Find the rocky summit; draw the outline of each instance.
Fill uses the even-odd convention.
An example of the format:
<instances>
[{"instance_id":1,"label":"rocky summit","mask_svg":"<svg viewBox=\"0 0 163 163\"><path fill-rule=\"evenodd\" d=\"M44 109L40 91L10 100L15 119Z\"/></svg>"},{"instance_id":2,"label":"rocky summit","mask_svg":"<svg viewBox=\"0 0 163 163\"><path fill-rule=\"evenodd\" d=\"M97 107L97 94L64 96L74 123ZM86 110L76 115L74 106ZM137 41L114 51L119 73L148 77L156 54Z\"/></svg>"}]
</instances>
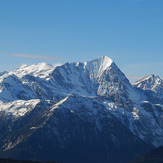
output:
<instances>
[{"instance_id":1,"label":"rocky summit","mask_svg":"<svg viewBox=\"0 0 163 163\"><path fill-rule=\"evenodd\" d=\"M103 56L94 60L85 62L69 63L59 66L49 65L45 63L41 63L29 66L23 65L18 69L13 71L0 73L0 157L24 160L29 160L56 161L64 163L125 163L137 156L163 144L163 81L158 76L150 75L132 84L129 81L126 77L112 60L105 56Z\"/></svg>"}]
</instances>

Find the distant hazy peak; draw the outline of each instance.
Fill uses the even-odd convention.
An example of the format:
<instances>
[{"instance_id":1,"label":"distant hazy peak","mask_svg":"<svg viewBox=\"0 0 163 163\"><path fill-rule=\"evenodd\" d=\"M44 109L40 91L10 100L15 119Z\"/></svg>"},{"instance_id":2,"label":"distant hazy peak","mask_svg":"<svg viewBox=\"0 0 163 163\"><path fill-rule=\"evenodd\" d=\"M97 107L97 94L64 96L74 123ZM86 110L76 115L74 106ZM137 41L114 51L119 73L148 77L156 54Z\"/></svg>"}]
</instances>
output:
<instances>
[{"instance_id":1,"label":"distant hazy peak","mask_svg":"<svg viewBox=\"0 0 163 163\"><path fill-rule=\"evenodd\" d=\"M17 69L21 69L24 68L28 66L27 64L23 64Z\"/></svg>"},{"instance_id":2,"label":"distant hazy peak","mask_svg":"<svg viewBox=\"0 0 163 163\"><path fill-rule=\"evenodd\" d=\"M133 86L138 87L136 88L140 88L144 90L151 90L158 93L159 92L161 91L159 90L163 90L163 82L161 78L159 76L151 74L152 75L149 75L134 83Z\"/></svg>"},{"instance_id":3,"label":"distant hazy peak","mask_svg":"<svg viewBox=\"0 0 163 163\"><path fill-rule=\"evenodd\" d=\"M141 84L139 83L145 82L149 84L155 83L160 84L162 83L160 83L162 80L159 76L152 74L149 75L139 80L132 84L134 85Z\"/></svg>"}]
</instances>

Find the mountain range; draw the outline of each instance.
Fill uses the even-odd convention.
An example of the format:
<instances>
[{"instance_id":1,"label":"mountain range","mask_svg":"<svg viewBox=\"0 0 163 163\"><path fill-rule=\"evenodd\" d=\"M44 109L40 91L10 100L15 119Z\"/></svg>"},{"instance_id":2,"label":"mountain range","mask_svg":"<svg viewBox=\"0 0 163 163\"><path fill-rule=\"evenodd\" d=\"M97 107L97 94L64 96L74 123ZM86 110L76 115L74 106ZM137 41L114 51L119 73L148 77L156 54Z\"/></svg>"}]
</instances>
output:
<instances>
[{"instance_id":1,"label":"mountain range","mask_svg":"<svg viewBox=\"0 0 163 163\"><path fill-rule=\"evenodd\" d=\"M28 66L24 65L13 71L0 73L0 157L16 159L52 161L54 160L65 163L86 163L90 162L99 163L124 163L139 155L156 147L163 145L163 80L159 77L155 75L150 75L132 84L129 81L117 66L112 59L104 56L91 61L72 63L68 63L58 66L54 66L43 63Z\"/></svg>"}]
</instances>

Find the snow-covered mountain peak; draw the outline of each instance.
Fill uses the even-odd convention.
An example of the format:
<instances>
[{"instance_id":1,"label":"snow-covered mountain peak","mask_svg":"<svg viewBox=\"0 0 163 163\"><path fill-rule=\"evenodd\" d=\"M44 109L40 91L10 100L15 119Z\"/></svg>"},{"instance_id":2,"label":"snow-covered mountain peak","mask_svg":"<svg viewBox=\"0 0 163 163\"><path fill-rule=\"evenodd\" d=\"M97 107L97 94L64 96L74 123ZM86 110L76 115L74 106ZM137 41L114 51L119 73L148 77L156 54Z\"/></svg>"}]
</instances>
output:
<instances>
[{"instance_id":1,"label":"snow-covered mountain peak","mask_svg":"<svg viewBox=\"0 0 163 163\"><path fill-rule=\"evenodd\" d=\"M89 97L90 96L113 96L115 93L123 95L126 90L127 92L126 98L128 96L133 99L137 99L139 98L137 94L125 76L111 59L105 56L102 56L102 57L89 61L83 63L79 62L75 63L68 63L68 62L61 66L56 67L52 73L51 74L51 78L50 82L53 83L54 87L61 92L62 89L64 91L63 92L67 94L71 93L75 93L80 95Z\"/></svg>"},{"instance_id":2,"label":"snow-covered mountain peak","mask_svg":"<svg viewBox=\"0 0 163 163\"><path fill-rule=\"evenodd\" d=\"M21 69L26 68L28 65L27 64L23 64L18 68Z\"/></svg>"},{"instance_id":3,"label":"snow-covered mountain peak","mask_svg":"<svg viewBox=\"0 0 163 163\"><path fill-rule=\"evenodd\" d=\"M85 62L84 65L87 66L94 68L98 68L100 70L98 71L103 71L110 66L113 62L113 60L106 56L101 56L103 57L100 57L96 59L89 61Z\"/></svg>"},{"instance_id":4,"label":"snow-covered mountain peak","mask_svg":"<svg viewBox=\"0 0 163 163\"><path fill-rule=\"evenodd\" d=\"M159 93L161 89L162 91L163 89L163 82L161 78L159 76L151 74L152 75L149 75L138 81L133 84L133 86L138 87L136 88L140 88L144 90L151 90L157 93Z\"/></svg>"},{"instance_id":5,"label":"snow-covered mountain peak","mask_svg":"<svg viewBox=\"0 0 163 163\"><path fill-rule=\"evenodd\" d=\"M100 57L91 61L87 61L90 62L91 62L95 64L96 63L101 66L103 66L104 69L110 66L113 62L114 61L110 58L106 56L101 56L103 57Z\"/></svg>"},{"instance_id":6,"label":"snow-covered mountain peak","mask_svg":"<svg viewBox=\"0 0 163 163\"><path fill-rule=\"evenodd\" d=\"M36 77L45 78L55 69L55 66L41 62L43 63L39 63L35 64L29 66L25 64L21 65L17 70L13 71L10 72L9 75L14 74L20 78L21 78L26 75L32 75Z\"/></svg>"},{"instance_id":7,"label":"snow-covered mountain peak","mask_svg":"<svg viewBox=\"0 0 163 163\"><path fill-rule=\"evenodd\" d=\"M100 57L91 61L88 61L84 63L85 68L89 69L91 71L95 72L97 75L98 76L102 74L113 62L113 60L106 56L101 56L103 57Z\"/></svg>"},{"instance_id":8,"label":"snow-covered mountain peak","mask_svg":"<svg viewBox=\"0 0 163 163\"><path fill-rule=\"evenodd\" d=\"M149 80L153 81L157 79L160 79L159 76L152 74L149 75L135 82L134 84L140 83L140 82Z\"/></svg>"}]
</instances>

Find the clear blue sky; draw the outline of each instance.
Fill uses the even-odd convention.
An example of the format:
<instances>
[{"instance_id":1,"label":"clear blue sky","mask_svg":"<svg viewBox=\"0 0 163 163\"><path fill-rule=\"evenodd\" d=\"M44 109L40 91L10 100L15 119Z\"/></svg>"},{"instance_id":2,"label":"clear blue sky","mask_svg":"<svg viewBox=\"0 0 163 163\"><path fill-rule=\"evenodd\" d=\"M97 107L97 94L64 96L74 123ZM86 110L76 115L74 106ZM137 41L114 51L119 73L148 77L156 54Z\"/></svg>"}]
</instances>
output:
<instances>
[{"instance_id":1,"label":"clear blue sky","mask_svg":"<svg viewBox=\"0 0 163 163\"><path fill-rule=\"evenodd\" d=\"M113 59L117 65L130 79L132 81L136 78L150 74L156 74L163 78L163 0L0 0L0 71L15 69L22 64L31 64L41 62L45 62L53 64L67 62L86 61L105 55Z\"/></svg>"}]
</instances>

